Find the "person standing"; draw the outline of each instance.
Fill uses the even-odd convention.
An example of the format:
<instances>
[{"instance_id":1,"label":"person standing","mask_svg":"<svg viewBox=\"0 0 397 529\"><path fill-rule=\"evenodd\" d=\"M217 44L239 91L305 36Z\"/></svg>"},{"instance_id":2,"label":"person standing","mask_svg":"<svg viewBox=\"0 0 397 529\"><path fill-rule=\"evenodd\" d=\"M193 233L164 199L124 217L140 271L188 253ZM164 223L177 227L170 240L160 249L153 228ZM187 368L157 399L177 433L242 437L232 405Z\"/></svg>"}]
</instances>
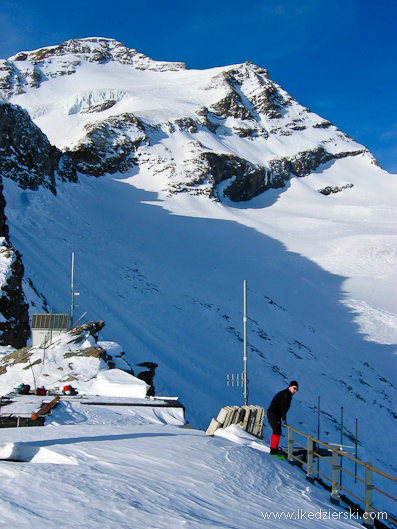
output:
<instances>
[{"instance_id":1,"label":"person standing","mask_svg":"<svg viewBox=\"0 0 397 529\"><path fill-rule=\"evenodd\" d=\"M270 443L270 455L276 455L280 452L278 447L280 438L282 432L281 428L283 423L286 423L286 416L291 404L292 396L298 391L299 387L298 383L295 380L290 383L288 388L277 393L272 400L267 412L268 421L272 429L272 433Z\"/></svg>"}]
</instances>

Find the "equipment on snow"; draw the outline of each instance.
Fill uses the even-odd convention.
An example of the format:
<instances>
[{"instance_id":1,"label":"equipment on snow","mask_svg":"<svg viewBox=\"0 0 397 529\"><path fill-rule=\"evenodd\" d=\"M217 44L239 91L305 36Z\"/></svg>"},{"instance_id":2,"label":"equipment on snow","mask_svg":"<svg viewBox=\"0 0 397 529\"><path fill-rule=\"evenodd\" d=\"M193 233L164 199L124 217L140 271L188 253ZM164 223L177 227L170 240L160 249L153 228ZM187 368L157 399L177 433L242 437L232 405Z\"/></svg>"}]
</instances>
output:
<instances>
[{"instance_id":1,"label":"equipment on snow","mask_svg":"<svg viewBox=\"0 0 397 529\"><path fill-rule=\"evenodd\" d=\"M21 383L15 390L17 394L19 394L28 395L30 392L30 385Z\"/></svg>"},{"instance_id":2,"label":"equipment on snow","mask_svg":"<svg viewBox=\"0 0 397 529\"><path fill-rule=\"evenodd\" d=\"M62 393L65 395L77 395L78 393L78 391L70 385L64 386Z\"/></svg>"}]
</instances>

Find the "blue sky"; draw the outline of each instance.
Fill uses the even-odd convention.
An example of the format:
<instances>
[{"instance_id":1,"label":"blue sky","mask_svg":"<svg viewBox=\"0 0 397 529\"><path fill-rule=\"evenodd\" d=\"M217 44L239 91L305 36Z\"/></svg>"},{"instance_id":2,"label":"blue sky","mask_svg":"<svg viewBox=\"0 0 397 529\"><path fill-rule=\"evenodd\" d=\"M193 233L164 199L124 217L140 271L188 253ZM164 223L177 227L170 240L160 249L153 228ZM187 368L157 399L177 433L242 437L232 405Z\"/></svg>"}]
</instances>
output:
<instances>
[{"instance_id":1,"label":"blue sky","mask_svg":"<svg viewBox=\"0 0 397 529\"><path fill-rule=\"evenodd\" d=\"M114 38L154 59L185 62L188 68L204 68L240 63L247 60L268 69L271 77L301 103L330 121L370 149L381 165L388 171L397 173L397 40L396 36L397 16L397 0L204 0L194 3L176 0L169 2L154 0L148 2L133 0L70 0L63 2L43 0L0 0L0 58L7 58L18 52L60 43L68 39L95 36Z\"/></svg>"}]
</instances>

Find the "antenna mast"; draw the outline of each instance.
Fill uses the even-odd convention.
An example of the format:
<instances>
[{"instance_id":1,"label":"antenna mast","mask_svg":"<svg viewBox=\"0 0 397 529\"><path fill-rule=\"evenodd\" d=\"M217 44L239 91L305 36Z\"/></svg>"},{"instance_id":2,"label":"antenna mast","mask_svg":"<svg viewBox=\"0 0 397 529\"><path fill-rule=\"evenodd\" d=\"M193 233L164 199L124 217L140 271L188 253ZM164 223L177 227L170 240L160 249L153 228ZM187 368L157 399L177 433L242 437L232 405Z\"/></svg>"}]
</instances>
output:
<instances>
[{"instance_id":1,"label":"antenna mast","mask_svg":"<svg viewBox=\"0 0 397 529\"><path fill-rule=\"evenodd\" d=\"M73 325L74 313L74 252L72 252L72 257L71 276L71 302L70 323L70 327L74 326Z\"/></svg>"},{"instance_id":2,"label":"antenna mast","mask_svg":"<svg viewBox=\"0 0 397 529\"><path fill-rule=\"evenodd\" d=\"M248 381L247 358L247 282L248 281L244 280L244 314L243 318L244 330L244 369L243 373L244 389L244 397L245 405L248 405Z\"/></svg>"},{"instance_id":3,"label":"antenna mast","mask_svg":"<svg viewBox=\"0 0 397 529\"><path fill-rule=\"evenodd\" d=\"M247 406L248 404L248 379L247 356L247 282L245 279L243 284L244 300L243 322L244 328L244 356L243 354L244 369L243 373L239 374L234 379L234 374L230 375L227 375L227 386L234 386L235 381L237 386L243 386L244 405Z\"/></svg>"}]
</instances>

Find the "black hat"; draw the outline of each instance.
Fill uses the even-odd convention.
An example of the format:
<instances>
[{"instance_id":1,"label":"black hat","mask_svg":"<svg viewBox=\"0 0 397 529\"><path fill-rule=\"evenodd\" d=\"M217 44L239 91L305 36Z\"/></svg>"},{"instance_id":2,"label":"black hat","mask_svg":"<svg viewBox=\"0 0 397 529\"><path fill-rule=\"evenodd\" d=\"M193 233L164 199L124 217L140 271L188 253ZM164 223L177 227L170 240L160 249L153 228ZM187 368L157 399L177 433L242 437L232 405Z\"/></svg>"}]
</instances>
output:
<instances>
[{"instance_id":1,"label":"black hat","mask_svg":"<svg viewBox=\"0 0 397 529\"><path fill-rule=\"evenodd\" d=\"M297 381L293 380L294 381L290 382L289 387L295 386L299 388L299 385Z\"/></svg>"}]
</instances>

